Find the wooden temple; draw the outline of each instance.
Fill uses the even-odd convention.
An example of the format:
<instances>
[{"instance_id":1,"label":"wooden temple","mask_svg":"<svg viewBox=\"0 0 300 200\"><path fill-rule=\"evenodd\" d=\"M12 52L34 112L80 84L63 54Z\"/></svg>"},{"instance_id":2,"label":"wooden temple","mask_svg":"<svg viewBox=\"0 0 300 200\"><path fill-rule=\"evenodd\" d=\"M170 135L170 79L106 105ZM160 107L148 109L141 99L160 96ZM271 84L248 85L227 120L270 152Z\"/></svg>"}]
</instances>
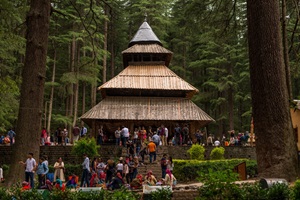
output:
<instances>
[{"instance_id":1,"label":"wooden temple","mask_svg":"<svg viewBox=\"0 0 300 200\"><path fill-rule=\"evenodd\" d=\"M198 91L197 89L185 81L168 68L172 57L173 53L164 47L147 22L144 22L130 42L128 48L122 52L124 69L116 76L99 87L103 99L80 118L92 128L95 135L99 127L103 124L104 131L110 139L114 138L114 132L118 127L123 125L129 128L131 134L135 127L144 126L147 131L150 125L153 129L163 124L168 128L171 136L177 122L180 125L188 124L190 129L190 133L195 133L196 129L203 127L214 120L195 104L190 100Z\"/></svg>"}]
</instances>

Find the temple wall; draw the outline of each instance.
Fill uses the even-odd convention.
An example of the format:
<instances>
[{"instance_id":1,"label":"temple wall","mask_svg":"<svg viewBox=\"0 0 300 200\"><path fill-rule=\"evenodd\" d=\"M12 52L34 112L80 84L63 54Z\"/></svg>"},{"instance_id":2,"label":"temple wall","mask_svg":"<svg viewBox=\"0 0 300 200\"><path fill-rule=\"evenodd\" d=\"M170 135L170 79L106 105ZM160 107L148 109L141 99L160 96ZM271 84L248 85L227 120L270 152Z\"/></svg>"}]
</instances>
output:
<instances>
[{"instance_id":1,"label":"temple wall","mask_svg":"<svg viewBox=\"0 0 300 200\"><path fill-rule=\"evenodd\" d=\"M41 150L41 155L47 155L49 158L49 163L52 164L56 162L57 158L61 157L65 163L74 164L78 164L82 162L82 158L78 158L70 153L73 146L42 146L40 150ZM225 147L225 158L241 158L256 159L256 153L255 148L249 147ZM122 153L122 148L114 146L107 145L103 145L99 150L99 156L105 159L121 157ZM175 159L190 159L186 151L190 148L187 146L180 146L182 147L174 146L169 146L168 150L168 154ZM0 164L11 164L11 159L12 151L11 146L0 146ZM206 147L205 158L209 160L209 155L213 147ZM37 158L36 154L34 157Z\"/></svg>"}]
</instances>

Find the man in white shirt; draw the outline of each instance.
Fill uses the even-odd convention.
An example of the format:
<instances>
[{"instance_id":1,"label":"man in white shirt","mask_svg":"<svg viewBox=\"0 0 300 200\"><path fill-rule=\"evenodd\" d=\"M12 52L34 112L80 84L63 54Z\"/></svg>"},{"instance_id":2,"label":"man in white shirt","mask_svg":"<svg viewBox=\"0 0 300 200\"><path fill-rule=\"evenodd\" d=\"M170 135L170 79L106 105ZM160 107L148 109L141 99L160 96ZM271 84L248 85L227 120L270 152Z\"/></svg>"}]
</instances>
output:
<instances>
[{"instance_id":1,"label":"man in white shirt","mask_svg":"<svg viewBox=\"0 0 300 200\"><path fill-rule=\"evenodd\" d=\"M220 141L217 139L216 141L215 139L214 146L219 147L220 145Z\"/></svg>"},{"instance_id":2,"label":"man in white shirt","mask_svg":"<svg viewBox=\"0 0 300 200\"><path fill-rule=\"evenodd\" d=\"M165 143L164 141L165 145L168 145L168 130L166 126L165 128Z\"/></svg>"},{"instance_id":3,"label":"man in white shirt","mask_svg":"<svg viewBox=\"0 0 300 200\"><path fill-rule=\"evenodd\" d=\"M22 166L23 164L25 168L25 180L26 182L30 182L31 189L32 188L34 188L34 171L37 165L35 159L33 157L33 153L29 153L26 162L21 161L19 162Z\"/></svg>"},{"instance_id":4,"label":"man in white shirt","mask_svg":"<svg viewBox=\"0 0 300 200\"><path fill-rule=\"evenodd\" d=\"M123 146L126 147L126 144L129 137L129 129L127 127L123 126L121 131L122 141Z\"/></svg>"}]
</instances>

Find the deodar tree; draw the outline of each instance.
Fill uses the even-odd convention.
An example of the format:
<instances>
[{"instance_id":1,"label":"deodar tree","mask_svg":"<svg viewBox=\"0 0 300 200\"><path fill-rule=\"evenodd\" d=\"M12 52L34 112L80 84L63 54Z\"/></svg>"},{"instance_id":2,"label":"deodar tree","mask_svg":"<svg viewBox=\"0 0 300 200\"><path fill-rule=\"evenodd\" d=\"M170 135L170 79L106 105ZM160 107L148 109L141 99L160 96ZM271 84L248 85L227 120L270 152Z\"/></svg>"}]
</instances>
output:
<instances>
[{"instance_id":1,"label":"deodar tree","mask_svg":"<svg viewBox=\"0 0 300 200\"><path fill-rule=\"evenodd\" d=\"M256 149L258 166L258 170L261 177L276 178L284 178L291 181L297 178L297 153L295 140L293 133L289 110L289 100L284 64L280 30L280 18L279 5L278 1L247 0L248 27L249 51L252 101L254 122L255 126L255 132L257 137L256 144Z\"/></svg>"},{"instance_id":2,"label":"deodar tree","mask_svg":"<svg viewBox=\"0 0 300 200\"><path fill-rule=\"evenodd\" d=\"M27 152L33 152L36 159L39 154L40 141L39 143L41 124L41 118L43 107L44 86L45 80L48 39L50 12L50 0L31 0L30 5L30 10L27 16L26 22L27 26L26 40L26 47L24 67L22 73L22 79L20 105L16 132L17 134L16 139L16 143L13 147L13 154L10 171L7 184L10 185L24 179L24 167L18 164L19 161L26 159Z\"/></svg>"}]
</instances>

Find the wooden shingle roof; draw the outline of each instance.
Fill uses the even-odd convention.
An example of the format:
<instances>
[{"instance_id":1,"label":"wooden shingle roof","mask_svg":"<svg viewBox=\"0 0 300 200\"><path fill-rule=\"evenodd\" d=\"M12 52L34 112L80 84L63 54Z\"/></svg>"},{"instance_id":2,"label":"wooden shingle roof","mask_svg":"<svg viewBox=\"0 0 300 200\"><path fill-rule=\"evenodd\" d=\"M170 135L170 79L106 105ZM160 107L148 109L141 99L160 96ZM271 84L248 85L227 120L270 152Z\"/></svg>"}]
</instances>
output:
<instances>
[{"instance_id":1,"label":"wooden shingle roof","mask_svg":"<svg viewBox=\"0 0 300 200\"><path fill-rule=\"evenodd\" d=\"M136 44L132 46L123 51L122 50L122 54L124 54L129 53L127 54L136 53L157 53L170 54L174 54L171 51L157 44Z\"/></svg>"},{"instance_id":2,"label":"wooden shingle roof","mask_svg":"<svg viewBox=\"0 0 300 200\"><path fill-rule=\"evenodd\" d=\"M109 81L97 88L102 91L106 89L128 89L132 90L136 89L143 90L169 90L186 91L187 95L191 97L194 94L198 92L198 89L194 87L187 82L182 79L178 76L172 71L164 65L130 65L121 72L115 77Z\"/></svg>"},{"instance_id":3,"label":"wooden shingle roof","mask_svg":"<svg viewBox=\"0 0 300 200\"><path fill-rule=\"evenodd\" d=\"M141 26L140 26L138 30L132 39L129 44L129 47L135 44L155 43L161 45L162 45L160 41L147 22L143 22Z\"/></svg>"},{"instance_id":4,"label":"wooden shingle roof","mask_svg":"<svg viewBox=\"0 0 300 200\"><path fill-rule=\"evenodd\" d=\"M90 120L157 120L185 121L201 121L204 125L214 121L212 118L196 105L189 99L185 98L176 98L168 97L170 98L152 97L127 97L120 96L116 97L108 97L103 100L90 110L80 117L83 121L87 122Z\"/></svg>"}]
</instances>

